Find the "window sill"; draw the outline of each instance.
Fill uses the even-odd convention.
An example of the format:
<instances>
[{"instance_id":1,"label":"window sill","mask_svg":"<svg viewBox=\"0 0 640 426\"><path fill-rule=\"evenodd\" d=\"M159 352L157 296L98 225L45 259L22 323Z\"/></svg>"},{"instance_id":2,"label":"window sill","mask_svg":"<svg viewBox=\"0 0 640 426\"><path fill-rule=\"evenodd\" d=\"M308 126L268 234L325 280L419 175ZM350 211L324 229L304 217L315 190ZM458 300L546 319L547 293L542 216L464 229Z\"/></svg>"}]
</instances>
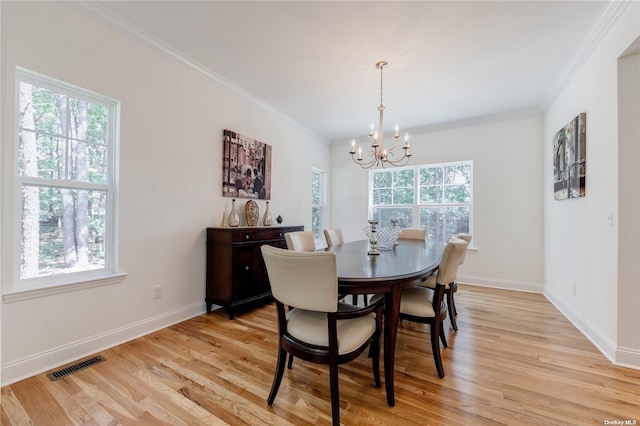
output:
<instances>
[{"instance_id":1,"label":"window sill","mask_svg":"<svg viewBox=\"0 0 640 426\"><path fill-rule=\"evenodd\" d=\"M4 303L12 303L32 299L85 289L102 286L120 283L127 277L126 273L109 274L107 276L90 279L59 285L14 291L9 292L3 295L3 299Z\"/></svg>"}]
</instances>

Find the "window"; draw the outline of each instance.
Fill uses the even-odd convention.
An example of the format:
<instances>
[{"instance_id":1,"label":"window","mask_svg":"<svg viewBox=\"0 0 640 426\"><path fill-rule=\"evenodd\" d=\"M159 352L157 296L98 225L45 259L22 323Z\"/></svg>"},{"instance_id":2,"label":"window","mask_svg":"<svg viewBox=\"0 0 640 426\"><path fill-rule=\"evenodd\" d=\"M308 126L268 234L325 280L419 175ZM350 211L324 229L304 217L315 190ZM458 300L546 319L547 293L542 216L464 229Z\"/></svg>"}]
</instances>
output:
<instances>
[{"instance_id":1,"label":"window","mask_svg":"<svg viewBox=\"0 0 640 426\"><path fill-rule=\"evenodd\" d=\"M17 73L17 155L16 184L18 205L16 228L17 234L15 271L20 287L41 287L97 278L116 272L115 244L116 234L114 219L116 208L116 154L118 102L40 75L19 69Z\"/></svg>"},{"instance_id":2,"label":"window","mask_svg":"<svg viewBox=\"0 0 640 426\"><path fill-rule=\"evenodd\" d=\"M459 233L470 233L472 226L472 179L473 173L471 160L464 162L448 163L399 168L391 170L381 169L370 171L370 190L369 205L371 217L378 220L381 226L389 226L392 219L397 219L399 228L427 228L428 238L446 243L450 237Z\"/></svg>"},{"instance_id":3,"label":"window","mask_svg":"<svg viewBox=\"0 0 640 426\"><path fill-rule=\"evenodd\" d=\"M323 240L324 218L326 210L326 173L320 170L314 168L312 171L312 228L317 247Z\"/></svg>"}]
</instances>

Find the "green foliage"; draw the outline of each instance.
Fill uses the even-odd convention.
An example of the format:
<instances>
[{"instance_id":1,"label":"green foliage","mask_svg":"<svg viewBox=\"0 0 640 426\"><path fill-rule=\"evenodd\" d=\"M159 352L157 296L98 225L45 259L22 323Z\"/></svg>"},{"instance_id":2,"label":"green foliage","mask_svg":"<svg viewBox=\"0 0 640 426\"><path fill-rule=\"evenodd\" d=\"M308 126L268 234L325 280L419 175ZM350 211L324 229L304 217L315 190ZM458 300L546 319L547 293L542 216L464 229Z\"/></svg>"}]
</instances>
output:
<instances>
[{"instance_id":1,"label":"green foliage","mask_svg":"<svg viewBox=\"0 0 640 426\"><path fill-rule=\"evenodd\" d=\"M389 170L384 169L372 171L371 205L373 218L379 220L381 226L389 226L391 219L398 219L398 226L403 228L416 227L427 228L430 238L444 242L452 235L462 232L469 232L469 204L471 200L471 188L472 180L470 163L458 163L439 166L426 166ZM420 222L414 227L415 219Z\"/></svg>"},{"instance_id":2,"label":"green foliage","mask_svg":"<svg viewBox=\"0 0 640 426\"><path fill-rule=\"evenodd\" d=\"M68 267L65 261L62 220L65 208L60 187L54 184L64 181L81 181L106 184L108 180L108 157L107 136L109 120L107 107L68 96L43 87L31 86L32 109L26 108L28 99L20 99L20 111L32 111L32 117L23 116L19 117L18 172L26 176L25 156L32 154L23 149L25 138L36 138L37 174L33 176L43 180L39 187L39 216L37 225L23 222L23 232L28 227L39 230L40 238L39 257L38 261L41 274L60 272ZM89 263L95 267L104 265L107 199L106 190L92 190L74 189L71 183L71 209L74 213L73 221L78 221L81 216L83 224L86 219L88 233L82 237L89 248ZM86 198L86 211L79 211L79 194L84 194L81 198ZM70 237L78 243L80 233ZM75 232L76 224L70 232ZM20 85L29 85L22 81Z\"/></svg>"}]
</instances>

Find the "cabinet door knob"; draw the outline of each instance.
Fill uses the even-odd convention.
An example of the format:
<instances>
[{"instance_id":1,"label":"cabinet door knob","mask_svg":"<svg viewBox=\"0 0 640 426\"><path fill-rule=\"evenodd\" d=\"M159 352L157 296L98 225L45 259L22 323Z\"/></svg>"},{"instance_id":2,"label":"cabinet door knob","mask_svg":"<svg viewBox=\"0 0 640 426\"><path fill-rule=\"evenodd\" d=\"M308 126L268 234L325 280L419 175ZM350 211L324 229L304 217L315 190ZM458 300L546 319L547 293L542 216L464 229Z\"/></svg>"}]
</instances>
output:
<instances>
[{"instance_id":1,"label":"cabinet door knob","mask_svg":"<svg viewBox=\"0 0 640 426\"><path fill-rule=\"evenodd\" d=\"M251 238L249 237L251 236L247 235L245 237L247 240Z\"/></svg>"},{"instance_id":2,"label":"cabinet door knob","mask_svg":"<svg viewBox=\"0 0 640 426\"><path fill-rule=\"evenodd\" d=\"M249 270L249 266L245 266L245 270L249 271L247 270Z\"/></svg>"}]
</instances>

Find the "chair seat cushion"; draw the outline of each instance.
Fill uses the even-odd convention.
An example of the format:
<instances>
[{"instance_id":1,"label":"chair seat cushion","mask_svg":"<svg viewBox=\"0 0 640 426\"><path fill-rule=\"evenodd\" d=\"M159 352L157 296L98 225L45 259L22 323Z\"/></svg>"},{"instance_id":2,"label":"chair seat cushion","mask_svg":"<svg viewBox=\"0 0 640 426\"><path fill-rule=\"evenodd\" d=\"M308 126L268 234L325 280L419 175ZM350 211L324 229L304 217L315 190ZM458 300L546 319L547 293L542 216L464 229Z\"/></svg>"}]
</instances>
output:
<instances>
[{"instance_id":1,"label":"chair seat cushion","mask_svg":"<svg viewBox=\"0 0 640 426\"><path fill-rule=\"evenodd\" d=\"M437 275L435 274L434 274L430 276L420 284L420 286L429 288L433 289L435 288ZM444 289L449 289L449 285L448 283L444 285Z\"/></svg>"},{"instance_id":2,"label":"chair seat cushion","mask_svg":"<svg viewBox=\"0 0 640 426\"><path fill-rule=\"evenodd\" d=\"M433 308L433 296L434 292L431 289L418 286L419 287L411 287L402 290L400 309L401 313L425 318L434 317L435 315Z\"/></svg>"},{"instance_id":3,"label":"chair seat cushion","mask_svg":"<svg viewBox=\"0 0 640 426\"><path fill-rule=\"evenodd\" d=\"M287 327L289 334L297 339L310 344L321 346L328 346L329 342L328 337L327 313L299 309L295 308L287 313ZM343 354L351 352L363 345L375 332L376 326L375 314L371 314L366 316L358 318L337 321L338 353ZM338 308L339 311L356 310L360 308L344 303L339 303Z\"/></svg>"}]
</instances>

